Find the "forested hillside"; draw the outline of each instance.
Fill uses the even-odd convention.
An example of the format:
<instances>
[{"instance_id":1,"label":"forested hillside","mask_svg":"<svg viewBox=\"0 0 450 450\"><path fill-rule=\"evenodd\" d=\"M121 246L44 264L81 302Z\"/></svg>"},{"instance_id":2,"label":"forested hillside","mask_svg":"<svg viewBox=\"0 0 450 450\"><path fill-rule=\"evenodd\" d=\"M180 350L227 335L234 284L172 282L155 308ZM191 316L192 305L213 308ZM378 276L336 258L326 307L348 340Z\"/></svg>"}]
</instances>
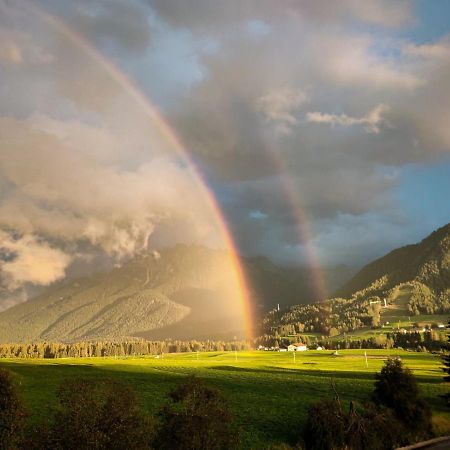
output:
<instances>
[{"instance_id":1,"label":"forested hillside","mask_svg":"<svg viewBox=\"0 0 450 450\"><path fill-rule=\"evenodd\" d=\"M366 298L370 296L384 297L394 300L401 290L406 288L410 291L409 305L411 313L432 313L444 310L448 307L448 299L450 295L450 223L430 235L418 244L406 246L395 250L383 257L367 265L341 289L337 293L337 297L352 298L350 297Z\"/></svg>"},{"instance_id":2,"label":"forested hillside","mask_svg":"<svg viewBox=\"0 0 450 450\"><path fill-rule=\"evenodd\" d=\"M317 333L324 336L333 336L353 331L365 327L379 328L383 322L401 321L403 316L412 325L422 315L429 316L431 321L436 320L435 316L450 314L450 224L439 229L418 244L408 246L395 250L366 266L338 292L339 296L325 301L303 305L295 305L280 311L273 310L264 317L261 333L268 335L281 335L305 333Z\"/></svg>"},{"instance_id":3,"label":"forested hillside","mask_svg":"<svg viewBox=\"0 0 450 450\"><path fill-rule=\"evenodd\" d=\"M149 253L142 254L112 271L55 284L35 298L0 313L0 342L60 341L69 342L97 339L121 339L128 336L151 337L153 332L164 330L176 324L182 324L186 336L174 336L166 333L164 337L198 338L213 332L214 336L241 331L241 325L236 318L238 312L236 302L230 304L231 289L229 260L225 252L208 249L204 247L180 245L160 253Z\"/></svg>"}]
</instances>

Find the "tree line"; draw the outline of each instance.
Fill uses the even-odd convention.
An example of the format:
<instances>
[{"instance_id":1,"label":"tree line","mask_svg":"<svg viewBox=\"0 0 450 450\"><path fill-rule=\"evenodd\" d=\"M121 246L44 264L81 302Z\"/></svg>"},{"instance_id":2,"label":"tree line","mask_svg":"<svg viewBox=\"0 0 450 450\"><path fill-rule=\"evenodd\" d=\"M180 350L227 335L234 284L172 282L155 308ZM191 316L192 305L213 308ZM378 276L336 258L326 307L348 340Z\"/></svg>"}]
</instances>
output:
<instances>
[{"instance_id":1,"label":"tree line","mask_svg":"<svg viewBox=\"0 0 450 450\"><path fill-rule=\"evenodd\" d=\"M224 351L247 350L251 348L250 342L244 341L215 341L209 340L203 341L193 340L187 341L171 340L159 341L131 340L122 342L118 341L111 341L64 343L44 342L34 343L0 344L0 358L32 358L99 357L114 357L160 355L167 353L171 353L205 351Z\"/></svg>"},{"instance_id":2,"label":"tree line","mask_svg":"<svg viewBox=\"0 0 450 450\"><path fill-rule=\"evenodd\" d=\"M311 349L319 347L332 350L341 349L386 349L395 348L412 350L417 351L432 351L439 352L448 350L450 346L444 333L439 333L433 330L427 330L424 332L413 331L405 332L389 332L366 338L355 338L329 339L324 336L318 339L303 335L294 335L293 337L283 338L278 336L268 335L260 336L256 341L258 345L276 348L289 345L293 341L300 342L306 345Z\"/></svg>"}]
</instances>

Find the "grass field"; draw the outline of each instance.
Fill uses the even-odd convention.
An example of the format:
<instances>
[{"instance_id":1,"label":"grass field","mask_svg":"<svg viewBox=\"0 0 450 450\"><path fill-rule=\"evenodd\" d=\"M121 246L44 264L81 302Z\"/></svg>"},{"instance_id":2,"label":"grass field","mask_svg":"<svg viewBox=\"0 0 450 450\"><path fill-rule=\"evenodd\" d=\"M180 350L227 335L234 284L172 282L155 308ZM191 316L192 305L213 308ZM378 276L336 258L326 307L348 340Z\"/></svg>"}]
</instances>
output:
<instances>
[{"instance_id":1,"label":"grass field","mask_svg":"<svg viewBox=\"0 0 450 450\"><path fill-rule=\"evenodd\" d=\"M143 405L148 411L155 413L166 399L167 392L188 375L194 374L206 380L208 384L219 387L230 402L238 422L243 430L243 448L265 448L272 442L295 442L299 434L308 406L321 399L334 396L331 384L333 379L342 400L356 400L361 402L368 398L373 388L374 372L379 371L388 356L400 356L405 364L412 369L419 382L423 394L433 408L435 421L442 433L450 431L450 415L439 396L447 392L448 388L442 380L441 360L430 353L419 353L394 350L367 350L368 362L367 368L363 350L346 350L334 357L330 351L312 351L296 353L295 364L293 353L251 352L238 352L169 354L160 359L149 357L116 359L112 358L99 358L42 360L0 360L0 365L13 371L18 382L25 402L32 414L31 420L37 421L48 413L48 407L55 404L56 387L69 377L109 378L118 379L131 384L139 394Z\"/></svg>"}]
</instances>

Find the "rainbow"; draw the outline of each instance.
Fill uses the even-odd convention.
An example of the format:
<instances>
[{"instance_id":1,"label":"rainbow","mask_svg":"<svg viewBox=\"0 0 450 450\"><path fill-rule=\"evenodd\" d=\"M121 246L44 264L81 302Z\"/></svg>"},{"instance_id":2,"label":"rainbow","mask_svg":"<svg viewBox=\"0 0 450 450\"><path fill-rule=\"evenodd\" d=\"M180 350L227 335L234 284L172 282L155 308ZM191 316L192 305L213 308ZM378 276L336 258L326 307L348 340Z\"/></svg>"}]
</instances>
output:
<instances>
[{"instance_id":1,"label":"rainbow","mask_svg":"<svg viewBox=\"0 0 450 450\"><path fill-rule=\"evenodd\" d=\"M198 184L199 190L207 204L211 209L227 249L231 265L234 271L234 276L239 292L239 299L244 320L246 334L248 339L252 339L254 335L253 320L253 309L249 293L249 289L235 244L229 230L225 219L218 203L189 154L185 148L176 132L143 92L115 65L100 53L82 36L74 31L61 19L29 3L28 4L31 10L52 28L63 36L92 60L104 69L105 73L125 91L157 128L171 146L186 163L194 181Z\"/></svg>"},{"instance_id":2,"label":"rainbow","mask_svg":"<svg viewBox=\"0 0 450 450\"><path fill-rule=\"evenodd\" d=\"M26 2L30 9L42 20L102 68L109 77L121 87L146 116L157 128L166 141L184 161L206 204L211 208L217 227L220 232L227 250L238 288L239 298L247 335L250 340L254 336L253 317L253 307L249 293L249 289L236 247L223 214L216 199L177 133L167 120L136 84L113 63L103 55L88 41L81 35L73 30L59 17L53 15L32 3ZM299 242L304 244L307 259L311 271L315 300L324 300L327 295L324 278L315 250L311 242L311 234L308 218L303 205L293 186L293 182L283 161L274 150L269 148L267 153L280 175L283 183L283 189L290 206L294 218L297 224Z\"/></svg>"},{"instance_id":3,"label":"rainbow","mask_svg":"<svg viewBox=\"0 0 450 450\"><path fill-rule=\"evenodd\" d=\"M299 240L299 242L303 243L306 251L306 258L309 264L309 267L312 278L312 284L316 298L310 300L317 301L321 301L327 299L327 291L323 273L320 267L320 263L312 243L312 236L309 225L309 221L305 212L305 209L302 205L300 197L294 193L297 191L294 188L292 178L288 175L287 171L283 166L283 170L280 171L283 178L284 190L291 207L291 211L297 224L297 229Z\"/></svg>"}]
</instances>

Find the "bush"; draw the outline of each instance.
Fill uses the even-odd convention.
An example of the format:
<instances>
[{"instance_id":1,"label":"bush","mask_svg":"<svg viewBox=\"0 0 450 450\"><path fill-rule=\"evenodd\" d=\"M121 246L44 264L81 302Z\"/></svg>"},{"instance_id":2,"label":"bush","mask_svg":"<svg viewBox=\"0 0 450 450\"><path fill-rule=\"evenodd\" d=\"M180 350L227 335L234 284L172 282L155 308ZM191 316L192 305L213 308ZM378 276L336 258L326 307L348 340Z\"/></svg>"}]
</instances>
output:
<instances>
[{"instance_id":1,"label":"bush","mask_svg":"<svg viewBox=\"0 0 450 450\"><path fill-rule=\"evenodd\" d=\"M10 372L4 369L0 369L0 450L13 450L17 448L21 442L23 435L24 420L25 416L24 409L16 391Z\"/></svg>"},{"instance_id":2,"label":"bush","mask_svg":"<svg viewBox=\"0 0 450 450\"><path fill-rule=\"evenodd\" d=\"M432 435L431 410L425 401L420 397L417 382L409 369L403 367L401 360L397 358L395 359L390 358L386 362L380 373L375 375L376 380L375 387L372 398L375 403L392 409L395 415L405 426L413 440L425 438Z\"/></svg>"},{"instance_id":3,"label":"bush","mask_svg":"<svg viewBox=\"0 0 450 450\"><path fill-rule=\"evenodd\" d=\"M207 386L199 379L193 377L169 393L170 401L160 412L161 424L156 442L156 448L164 450L194 450L198 449L209 450L236 449L239 442L237 431L233 424L233 417L226 401L218 390Z\"/></svg>"},{"instance_id":4,"label":"bush","mask_svg":"<svg viewBox=\"0 0 450 450\"><path fill-rule=\"evenodd\" d=\"M58 391L59 406L54 413L46 438L46 448L70 450L87 449L101 449L134 450L150 448L150 444L154 437L154 421L141 413L135 392L130 387L114 381L104 380L100 381L85 379L67 381Z\"/></svg>"},{"instance_id":5,"label":"bush","mask_svg":"<svg viewBox=\"0 0 450 450\"><path fill-rule=\"evenodd\" d=\"M357 410L352 401L348 412L344 412L339 399L333 400L324 400L314 405L310 408L303 436L304 442L307 450L390 450L403 442L399 438L402 434L402 427L390 411L386 409L379 409L373 404L369 403Z\"/></svg>"},{"instance_id":6,"label":"bush","mask_svg":"<svg viewBox=\"0 0 450 450\"><path fill-rule=\"evenodd\" d=\"M368 450L389 450L397 447L402 444L407 442L403 437L405 434L403 425L396 419L391 410L384 408L381 409L372 403L368 402L363 409L357 412L350 410L349 415L349 421L347 431L347 448L357 450L363 449Z\"/></svg>"},{"instance_id":7,"label":"bush","mask_svg":"<svg viewBox=\"0 0 450 450\"><path fill-rule=\"evenodd\" d=\"M339 400L324 400L311 406L308 412L307 420L305 426L303 436L305 446L307 450L331 450L344 448L346 439L346 427L348 419L342 410Z\"/></svg>"}]
</instances>

